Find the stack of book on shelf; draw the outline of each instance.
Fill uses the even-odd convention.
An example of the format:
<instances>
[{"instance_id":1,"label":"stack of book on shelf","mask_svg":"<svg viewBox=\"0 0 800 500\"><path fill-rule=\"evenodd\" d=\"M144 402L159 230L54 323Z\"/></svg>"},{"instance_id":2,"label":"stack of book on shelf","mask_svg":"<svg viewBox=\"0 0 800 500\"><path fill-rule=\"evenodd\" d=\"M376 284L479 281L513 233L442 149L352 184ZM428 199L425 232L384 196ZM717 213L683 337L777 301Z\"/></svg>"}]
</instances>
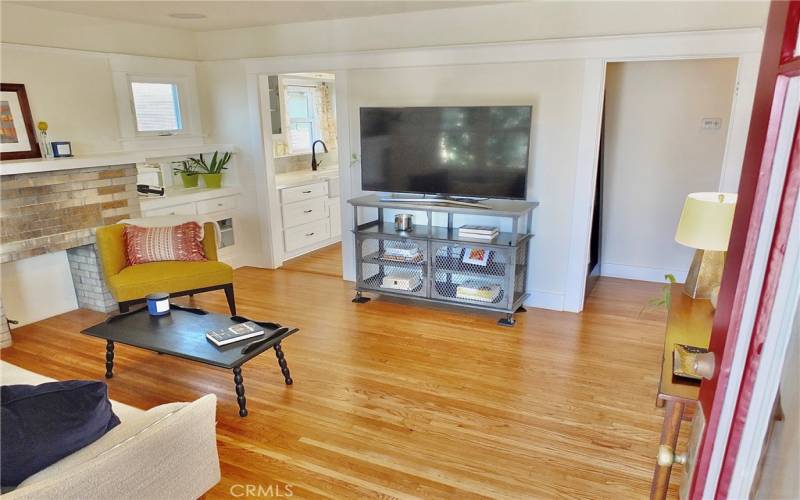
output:
<instances>
[{"instance_id":1,"label":"stack of book on shelf","mask_svg":"<svg viewBox=\"0 0 800 500\"><path fill-rule=\"evenodd\" d=\"M465 238L477 240L483 240L490 241L497 237L499 231L497 227L490 226L470 225L464 225L459 228L458 233L459 238Z\"/></svg>"},{"instance_id":2,"label":"stack of book on shelf","mask_svg":"<svg viewBox=\"0 0 800 500\"><path fill-rule=\"evenodd\" d=\"M384 243L384 250L381 258L384 260L407 263L420 263L423 261L424 257L418 246L412 242L388 241Z\"/></svg>"},{"instance_id":3,"label":"stack of book on shelf","mask_svg":"<svg viewBox=\"0 0 800 500\"><path fill-rule=\"evenodd\" d=\"M421 277L418 273L410 272L401 272L403 271L384 276L381 283L382 288L407 291L412 291L419 287L421 283Z\"/></svg>"},{"instance_id":4,"label":"stack of book on shelf","mask_svg":"<svg viewBox=\"0 0 800 500\"><path fill-rule=\"evenodd\" d=\"M468 280L457 286L456 297L458 298L486 302L494 302L499 296L501 292L501 285L494 283L488 283L484 281L472 280Z\"/></svg>"}]
</instances>

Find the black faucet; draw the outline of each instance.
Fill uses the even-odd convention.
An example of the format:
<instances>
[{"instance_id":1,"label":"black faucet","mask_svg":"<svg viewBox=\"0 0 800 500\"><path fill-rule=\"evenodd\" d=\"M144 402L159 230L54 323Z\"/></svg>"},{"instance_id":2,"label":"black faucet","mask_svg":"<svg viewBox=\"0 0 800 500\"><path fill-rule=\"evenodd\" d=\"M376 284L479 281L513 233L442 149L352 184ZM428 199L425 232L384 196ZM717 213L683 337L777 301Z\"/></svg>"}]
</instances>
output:
<instances>
[{"instance_id":1,"label":"black faucet","mask_svg":"<svg viewBox=\"0 0 800 500\"><path fill-rule=\"evenodd\" d=\"M320 166L322 162L317 162L316 157L316 153L315 148L317 143L321 143L323 147L325 153L328 153L328 149L323 140L317 140L312 143L312 160L311 165L312 171L317 171L318 167Z\"/></svg>"}]
</instances>

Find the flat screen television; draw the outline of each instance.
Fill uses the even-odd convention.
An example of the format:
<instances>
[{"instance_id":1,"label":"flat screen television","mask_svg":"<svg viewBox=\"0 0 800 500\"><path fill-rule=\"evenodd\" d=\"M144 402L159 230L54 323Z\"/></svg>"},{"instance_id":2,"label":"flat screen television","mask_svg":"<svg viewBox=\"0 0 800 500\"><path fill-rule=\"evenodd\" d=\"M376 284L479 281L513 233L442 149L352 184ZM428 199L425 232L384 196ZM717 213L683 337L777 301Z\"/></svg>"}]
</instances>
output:
<instances>
[{"instance_id":1,"label":"flat screen television","mask_svg":"<svg viewBox=\"0 0 800 500\"><path fill-rule=\"evenodd\" d=\"M451 196L525 199L532 112L532 106L468 106L464 107L364 107L360 109L361 159L362 188L368 191L433 194Z\"/></svg>"}]
</instances>

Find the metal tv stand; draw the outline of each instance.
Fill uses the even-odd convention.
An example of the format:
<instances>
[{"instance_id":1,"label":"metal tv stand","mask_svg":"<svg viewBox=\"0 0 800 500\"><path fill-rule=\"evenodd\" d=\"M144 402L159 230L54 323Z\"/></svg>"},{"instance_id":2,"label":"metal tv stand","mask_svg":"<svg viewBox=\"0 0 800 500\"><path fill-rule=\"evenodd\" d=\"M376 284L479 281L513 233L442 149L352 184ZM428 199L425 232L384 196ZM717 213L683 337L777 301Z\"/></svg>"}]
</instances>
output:
<instances>
[{"instance_id":1,"label":"metal tv stand","mask_svg":"<svg viewBox=\"0 0 800 500\"><path fill-rule=\"evenodd\" d=\"M353 207L355 224L356 296L352 302L363 303L370 301L363 293L370 292L430 302L505 313L498 323L503 326L514 326L513 313L525 310L522 306L527 296L528 250L532 232L532 212L539 202L508 200L481 200L478 204L466 201L435 198L390 198L369 195L348 200ZM511 219L511 232L501 232L494 240L479 240L459 237L454 218L463 215L477 215ZM393 221L385 221L384 213L386 209L404 211L426 212L427 224L414 225L411 231L396 232ZM377 219L359 224L359 208L377 209ZM385 250L391 247L401 247L414 255L400 260ZM447 226L433 226L433 215L440 213L446 214ZM481 290L481 296L469 295L477 289ZM482 262L478 257L482 255L486 257Z\"/></svg>"}]
</instances>

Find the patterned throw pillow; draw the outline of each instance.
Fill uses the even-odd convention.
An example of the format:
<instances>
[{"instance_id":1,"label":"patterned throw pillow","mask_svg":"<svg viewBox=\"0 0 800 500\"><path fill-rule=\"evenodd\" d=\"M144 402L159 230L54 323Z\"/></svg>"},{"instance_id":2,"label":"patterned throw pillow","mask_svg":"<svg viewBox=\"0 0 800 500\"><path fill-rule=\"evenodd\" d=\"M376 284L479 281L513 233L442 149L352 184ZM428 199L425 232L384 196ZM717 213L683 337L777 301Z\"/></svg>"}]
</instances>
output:
<instances>
[{"instance_id":1,"label":"patterned throw pillow","mask_svg":"<svg viewBox=\"0 0 800 500\"><path fill-rule=\"evenodd\" d=\"M151 262L166 261L207 261L201 241L202 237L202 229L197 222L188 222L180 225L169 227L142 227L129 224L124 230L128 264L133 265Z\"/></svg>"}]
</instances>

